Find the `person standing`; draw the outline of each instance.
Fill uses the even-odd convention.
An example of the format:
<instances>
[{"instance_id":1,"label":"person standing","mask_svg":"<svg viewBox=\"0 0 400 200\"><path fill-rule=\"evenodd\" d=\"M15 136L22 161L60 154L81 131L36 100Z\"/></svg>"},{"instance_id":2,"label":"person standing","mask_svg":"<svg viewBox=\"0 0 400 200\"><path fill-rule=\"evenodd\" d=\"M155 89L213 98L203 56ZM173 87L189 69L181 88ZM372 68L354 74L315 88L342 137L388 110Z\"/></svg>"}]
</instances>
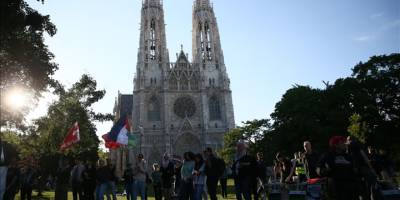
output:
<instances>
[{"instance_id":1,"label":"person standing","mask_svg":"<svg viewBox=\"0 0 400 200\"><path fill-rule=\"evenodd\" d=\"M85 169L83 173L83 190L85 200L94 200L94 193L96 186L96 168L94 163L88 161L86 164Z\"/></svg>"},{"instance_id":2,"label":"person standing","mask_svg":"<svg viewBox=\"0 0 400 200\"><path fill-rule=\"evenodd\" d=\"M139 154L133 171L134 171L134 180L133 195L133 199L131 200L136 200L138 195L142 196L141 197L141 200L145 200L146 196L146 190L145 192L146 184L146 162L144 159L144 158L143 154Z\"/></svg>"},{"instance_id":3,"label":"person standing","mask_svg":"<svg viewBox=\"0 0 400 200\"><path fill-rule=\"evenodd\" d=\"M83 200L83 187L82 183L83 181L83 177L82 175L85 169L85 166L83 165L81 160L77 159L75 161L75 167L74 165L71 171L71 183L73 195L73 200L78 200L79 197L79 200Z\"/></svg>"},{"instance_id":4,"label":"person standing","mask_svg":"<svg viewBox=\"0 0 400 200\"><path fill-rule=\"evenodd\" d=\"M170 200L172 197L173 193L173 189L172 185L173 183L174 169L174 165L172 161L170 159L168 154L166 153L165 153L162 160L160 169L162 176L162 181L163 195L165 199L166 200Z\"/></svg>"},{"instance_id":5,"label":"person standing","mask_svg":"<svg viewBox=\"0 0 400 200\"><path fill-rule=\"evenodd\" d=\"M104 195L109 187L109 182L112 177L111 171L108 166L105 165L105 161L103 160L99 160L99 165L96 171L96 180L97 184L96 189L96 200L102 200L104 199Z\"/></svg>"},{"instance_id":6,"label":"person standing","mask_svg":"<svg viewBox=\"0 0 400 200\"><path fill-rule=\"evenodd\" d=\"M234 179L236 198L238 200L242 200L243 196L245 200L251 200L252 185L254 181L256 174L256 159L252 156L247 153L247 146L243 141L237 142L235 159L232 165L232 171Z\"/></svg>"},{"instance_id":7,"label":"person standing","mask_svg":"<svg viewBox=\"0 0 400 200\"><path fill-rule=\"evenodd\" d=\"M21 200L31 200L32 198L32 194L33 182L35 177L34 171L31 166L30 159L27 159L23 166L21 170L21 176L20 174L21 180L20 178L21 184L20 182L21 187L20 192Z\"/></svg>"},{"instance_id":8,"label":"person standing","mask_svg":"<svg viewBox=\"0 0 400 200\"><path fill-rule=\"evenodd\" d=\"M56 181L55 196L55 200L67 200L68 187L70 176L71 166L70 168L69 162L67 159L63 158L61 158L59 162L59 164L56 175Z\"/></svg>"},{"instance_id":9,"label":"person standing","mask_svg":"<svg viewBox=\"0 0 400 200\"><path fill-rule=\"evenodd\" d=\"M221 191L221 195L223 198L227 198L227 182L230 170L228 167L225 167L225 169L220 179Z\"/></svg>"},{"instance_id":10,"label":"person standing","mask_svg":"<svg viewBox=\"0 0 400 200\"><path fill-rule=\"evenodd\" d=\"M129 163L128 163L125 170L124 171L123 177L125 184L125 188L127 199L128 200L132 200L133 198L133 185L134 181L133 176L134 175L133 172L132 165Z\"/></svg>"},{"instance_id":11,"label":"person standing","mask_svg":"<svg viewBox=\"0 0 400 200\"><path fill-rule=\"evenodd\" d=\"M15 196L18 192L18 188L20 180L20 171L17 165L17 160L14 156L14 158L11 158L10 164L7 171L7 172L6 191L4 195L4 200L14 200Z\"/></svg>"},{"instance_id":12,"label":"person standing","mask_svg":"<svg viewBox=\"0 0 400 200\"><path fill-rule=\"evenodd\" d=\"M354 162L351 156L346 152L347 148L346 143L346 138L342 136L334 136L330 138L329 143L331 150L330 152L326 154L319 165L322 168L317 168L317 172L322 176L329 177L332 181L331 187L332 191L333 199L342 200L353 200L358 199L357 194L357 179L354 167Z\"/></svg>"},{"instance_id":13,"label":"person standing","mask_svg":"<svg viewBox=\"0 0 400 200\"><path fill-rule=\"evenodd\" d=\"M181 180L179 193L178 198L179 196L179 200L186 200L190 199L193 200L193 193L194 195L193 186L193 175L192 175L194 168L195 164L194 159L194 154L191 152L185 152L183 156L184 160L181 169Z\"/></svg>"},{"instance_id":14,"label":"person standing","mask_svg":"<svg viewBox=\"0 0 400 200\"><path fill-rule=\"evenodd\" d=\"M217 187L219 178L221 177L225 168L225 164L223 160L215 156L212 149L209 146L205 151L205 172L207 177L206 181L207 187L207 191L209 194L211 200L217 200Z\"/></svg>"},{"instance_id":15,"label":"person standing","mask_svg":"<svg viewBox=\"0 0 400 200\"><path fill-rule=\"evenodd\" d=\"M254 199L257 200L258 200L259 195L262 190L263 186L266 182L266 165L263 158L263 153L261 152L257 152L256 156L257 158L256 162L257 178L256 177L254 184L253 182L254 194Z\"/></svg>"},{"instance_id":16,"label":"person standing","mask_svg":"<svg viewBox=\"0 0 400 200\"><path fill-rule=\"evenodd\" d=\"M162 174L160 170L160 166L156 163L154 163L153 166L153 171L151 175L151 178L153 186L155 198L155 200L162 200Z\"/></svg>"},{"instance_id":17,"label":"person standing","mask_svg":"<svg viewBox=\"0 0 400 200\"><path fill-rule=\"evenodd\" d=\"M4 141L2 141L2 133L0 133L0 196L2 199L6 190L6 182L8 166L9 166L11 158L16 157L17 157L17 153L15 149L8 143Z\"/></svg>"},{"instance_id":18,"label":"person standing","mask_svg":"<svg viewBox=\"0 0 400 200\"><path fill-rule=\"evenodd\" d=\"M319 156L312 150L312 146L310 141L304 141L303 145L304 149L304 155L303 153L304 161L304 166L305 172L307 179L313 179L318 177L318 175L316 171L317 165L319 161Z\"/></svg>"},{"instance_id":19,"label":"person standing","mask_svg":"<svg viewBox=\"0 0 400 200\"><path fill-rule=\"evenodd\" d=\"M202 195L204 192L205 185L206 181L205 168L205 164L203 160L203 158L201 154L196 154L195 157L195 164L193 172L193 176L194 194L194 199L197 200L202 200Z\"/></svg>"}]
</instances>

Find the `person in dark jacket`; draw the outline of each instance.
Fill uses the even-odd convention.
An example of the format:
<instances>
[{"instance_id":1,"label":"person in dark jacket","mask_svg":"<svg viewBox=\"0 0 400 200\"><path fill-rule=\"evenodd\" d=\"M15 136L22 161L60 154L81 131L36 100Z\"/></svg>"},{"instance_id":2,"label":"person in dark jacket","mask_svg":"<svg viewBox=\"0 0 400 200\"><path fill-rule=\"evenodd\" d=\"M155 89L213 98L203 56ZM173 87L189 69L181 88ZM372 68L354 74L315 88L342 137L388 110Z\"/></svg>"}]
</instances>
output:
<instances>
[{"instance_id":1,"label":"person in dark jacket","mask_svg":"<svg viewBox=\"0 0 400 200\"><path fill-rule=\"evenodd\" d=\"M172 188L174 173L174 165L169 156L167 153L165 153L162 160L161 164L160 169L162 176L162 181L163 193L165 200L170 200L173 194L173 186Z\"/></svg>"},{"instance_id":2,"label":"person in dark jacket","mask_svg":"<svg viewBox=\"0 0 400 200\"><path fill-rule=\"evenodd\" d=\"M124 172L123 177L125 184L125 188L127 199L128 200L133 200L133 185L134 181L133 176L134 175L133 172L132 165L129 163L128 163Z\"/></svg>"},{"instance_id":3,"label":"person in dark jacket","mask_svg":"<svg viewBox=\"0 0 400 200\"><path fill-rule=\"evenodd\" d=\"M7 171L6 186L6 191L4 195L4 200L14 200L15 196L18 192L19 185L20 179L19 181L20 175L20 171L17 165L17 160L15 157L11 159L10 164Z\"/></svg>"},{"instance_id":4,"label":"person in dark jacket","mask_svg":"<svg viewBox=\"0 0 400 200\"><path fill-rule=\"evenodd\" d=\"M331 151L324 156L316 171L322 176L325 176L331 178L331 188L333 199L338 200L353 200L358 199L357 194L357 182L356 171L354 167L354 162L351 156L346 152L347 148L346 143L346 138L342 136L334 136L330 138L329 144Z\"/></svg>"},{"instance_id":5,"label":"person in dark jacket","mask_svg":"<svg viewBox=\"0 0 400 200\"><path fill-rule=\"evenodd\" d=\"M35 174L33 169L31 165L30 159L27 159L23 166L21 170L20 179L20 183L21 187L20 192L21 200L26 200L24 199L31 200L32 198L32 193L33 185L35 178Z\"/></svg>"},{"instance_id":6,"label":"person in dark jacket","mask_svg":"<svg viewBox=\"0 0 400 200\"><path fill-rule=\"evenodd\" d=\"M110 186L110 182L113 178L114 177L112 169L110 166L106 165L104 160L99 160L99 166L97 170L96 171L96 180L97 184L96 191L96 200L102 200L104 199L104 195L112 189ZM116 199L114 196L113 197L113 199ZM107 198L110 199L110 197Z\"/></svg>"},{"instance_id":7,"label":"person in dark jacket","mask_svg":"<svg viewBox=\"0 0 400 200\"><path fill-rule=\"evenodd\" d=\"M206 179L207 191L209 194L211 200L217 200L217 186L219 178L221 177L224 169L219 169L222 167L220 163L220 159L215 156L212 149L209 147L205 149L205 173L207 177Z\"/></svg>"},{"instance_id":8,"label":"person in dark jacket","mask_svg":"<svg viewBox=\"0 0 400 200\"><path fill-rule=\"evenodd\" d=\"M96 168L95 164L89 161L86 164L85 169L83 172L83 187L84 199L87 200L93 200L95 199L94 194L96 186Z\"/></svg>"},{"instance_id":9,"label":"person in dark jacket","mask_svg":"<svg viewBox=\"0 0 400 200\"><path fill-rule=\"evenodd\" d=\"M76 161L75 159L75 164L73 167L71 171L71 183L73 195L73 200L77 200L79 197L79 200L83 200L83 184L82 186L83 180L83 173L85 169L85 166L83 165L81 160L77 159Z\"/></svg>"},{"instance_id":10,"label":"person in dark jacket","mask_svg":"<svg viewBox=\"0 0 400 200\"><path fill-rule=\"evenodd\" d=\"M307 141L304 141L303 145L304 149L305 150L303 155L304 159L304 166L307 179L313 179L318 177L318 175L316 171L316 168L319 161L319 157L312 149L312 147L311 142Z\"/></svg>"},{"instance_id":11,"label":"person in dark jacket","mask_svg":"<svg viewBox=\"0 0 400 200\"><path fill-rule=\"evenodd\" d=\"M15 148L10 144L4 141L2 141L2 133L0 133L0 197L4 197L3 196L6 190L6 184L7 170L11 160L11 158L13 158L17 157L17 152Z\"/></svg>"},{"instance_id":12,"label":"person in dark jacket","mask_svg":"<svg viewBox=\"0 0 400 200\"><path fill-rule=\"evenodd\" d=\"M56 177L55 199L56 200L67 200L68 186L69 183L71 166L69 165L69 161L65 158L61 158L59 162L59 166L57 170Z\"/></svg>"},{"instance_id":13,"label":"person in dark jacket","mask_svg":"<svg viewBox=\"0 0 400 200\"><path fill-rule=\"evenodd\" d=\"M242 200L242 195L245 200L251 200L251 194L253 186L252 185L256 176L257 166L255 158L247 153L247 146L243 141L239 141L236 147L236 154L235 159L232 166L232 172L234 179L236 198L238 200Z\"/></svg>"}]
</instances>

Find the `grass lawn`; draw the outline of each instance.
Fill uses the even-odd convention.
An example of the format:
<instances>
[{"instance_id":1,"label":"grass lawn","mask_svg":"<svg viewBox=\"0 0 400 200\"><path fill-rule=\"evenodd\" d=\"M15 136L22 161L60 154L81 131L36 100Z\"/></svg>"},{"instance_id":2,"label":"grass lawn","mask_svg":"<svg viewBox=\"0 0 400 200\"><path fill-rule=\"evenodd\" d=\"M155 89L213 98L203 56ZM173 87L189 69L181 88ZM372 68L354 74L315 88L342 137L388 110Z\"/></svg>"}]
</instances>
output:
<instances>
[{"instance_id":1,"label":"grass lawn","mask_svg":"<svg viewBox=\"0 0 400 200\"><path fill-rule=\"evenodd\" d=\"M54 199L54 191L44 191L46 192L42 192L43 196L44 197L36 197L37 193L38 192L33 192L32 199L39 200L50 200ZM234 193L234 191L233 180L229 179L231 180L228 180L228 198L226 199L236 199ZM148 194L148 200L155 200L153 190L151 184L148 189L149 189ZM218 189L218 199L224 200L220 194L220 186ZM126 198L126 196L117 196L117 199L120 200L125 200ZM72 192L69 192L68 195L68 199L70 199L72 200ZM15 199L20 199L20 197L18 193ZM140 199L140 197L137 198Z\"/></svg>"}]
</instances>

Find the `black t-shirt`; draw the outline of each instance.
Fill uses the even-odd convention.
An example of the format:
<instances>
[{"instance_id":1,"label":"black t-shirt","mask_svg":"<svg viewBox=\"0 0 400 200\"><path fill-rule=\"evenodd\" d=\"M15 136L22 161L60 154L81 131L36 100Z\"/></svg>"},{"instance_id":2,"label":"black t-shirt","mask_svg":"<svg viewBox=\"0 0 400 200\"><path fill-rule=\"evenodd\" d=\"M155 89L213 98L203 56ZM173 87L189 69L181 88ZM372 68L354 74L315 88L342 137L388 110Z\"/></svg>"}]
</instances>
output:
<instances>
[{"instance_id":1,"label":"black t-shirt","mask_svg":"<svg viewBox=\"0 0 400 200\"><path fill-rule=\"evenodd\" d=\"M293 165L293 164L289 159L285 158L284 158L282 162L280 162L281 169L282 173L283 179L284 180L289 176L291 169Z\"/></svg>"},{"instance_id":2,"label":"black t-shirt","mask_svg":"<svg viewBox=\"0 0 400 200\"><path fill-rule=\"evenodd\" d=\"M348 154L344 153L328 153L325 157L323 161L323 164L327 164L329 168L325 170L327 170L327 171L326 175L330 177L337 182L353 182L356 178L355 170L354 169L354 165L352 157Z\"/></svg>"},{"instance_id":3,"label":"black t-shirt","mask_svg":"<svg viewBox=\"0 0 400 200\"><path fill-rule=\"evenodd\" d=\"M132 184L134 180L133 179L133 171L130 167L128 170L127 168L124 172L124 176L123 177L126 185L127 184Z\"/></svg>"},{"instance_id":4,"label":"black t-shirt","mask_svg":"<svg viewBox=\"0 0 400 200\"><path fill-rule=\"evenodd\" d=\"M162 183L163 187L168 188L170 188L172 185L174 173L174 164L171 162L167 162L169 163L165 166L164 167L162 163L161 166L160 170L162 174L161 179L162 177Z\"/></svg>"},{"instance_id":5,"label":"black t-shirt","mask_svg":"<svg viewBox=\"0 0 400 200\"><path fill-rule=\"evenodd\" d=\"M355 167L359 168L360 167L366 167L368 166L363 157L361 153L361 151L364 151L364 148L362 144L356 141L352 141L349 146L349 152L354 162Z\"/></svg>"},{"instance_id":6,"label":"black t-shirt","mask_svg":"<svg viewBox=\"0 0 400 200\"><path fill-rule=\"evenodd\" d=\"M258 162L257 160L257 176L263 181L267 180L266 179L266 165L264 161L263 160L259 160Z\"/></svg>"},{"instance_id":7,"label":"black t-shirt","mask_svg":"<svg viewBox=\"0 0 400 200\"><path fill-rule=\"evenodd\" d=\"M319 161L319 157L318 155L314 153L308 154L306 153L304 157L304 164L306 175L308 179L317 178L318 176L318 174L316 172L317 165Z\"/></svg>"}]
</instances>

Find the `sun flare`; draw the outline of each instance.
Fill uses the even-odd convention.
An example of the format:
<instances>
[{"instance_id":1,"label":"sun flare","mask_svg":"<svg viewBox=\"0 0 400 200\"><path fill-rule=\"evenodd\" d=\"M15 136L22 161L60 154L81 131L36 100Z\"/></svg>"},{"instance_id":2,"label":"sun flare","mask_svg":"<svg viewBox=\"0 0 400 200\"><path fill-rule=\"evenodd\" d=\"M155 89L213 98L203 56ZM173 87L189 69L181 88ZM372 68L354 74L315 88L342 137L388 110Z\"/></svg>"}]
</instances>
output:
<instances>
[{"instance_id":1,"label":"sun flare","mask_svg":"<svg viewBox=\"0 0 400 200\"><path fill-rule=\"evenodd\" d=\"M7 95L7 103L11 108L16 109L23 108L21 107L26 106L27 101L27 97L26 93L22 90L18 88L10 91Z\"/></svg>"}]
</instances>

